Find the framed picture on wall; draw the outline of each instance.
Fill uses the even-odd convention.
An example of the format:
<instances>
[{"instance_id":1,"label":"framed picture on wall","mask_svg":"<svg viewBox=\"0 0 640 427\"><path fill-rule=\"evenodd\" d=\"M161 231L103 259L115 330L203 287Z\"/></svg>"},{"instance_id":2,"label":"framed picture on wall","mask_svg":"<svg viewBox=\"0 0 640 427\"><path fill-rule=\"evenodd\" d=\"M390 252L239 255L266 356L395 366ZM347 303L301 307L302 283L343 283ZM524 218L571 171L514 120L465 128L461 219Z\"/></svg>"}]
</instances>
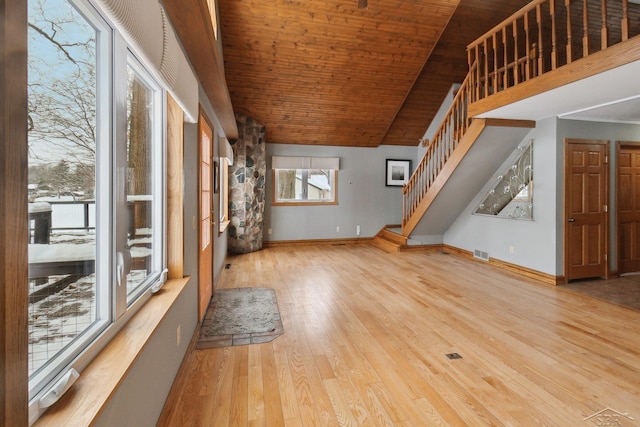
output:
<instances>
[{"instance_id":1,"label":"framed picture on wall","mask_svg":"<svg viewBox=\"0 0 640 427\"><path fill-rule=\"evenodd\" d=\"M386 159L386 186L402 186L406 184L410 176L411 170L411 160Z\"/></svg>"}]
</instances>

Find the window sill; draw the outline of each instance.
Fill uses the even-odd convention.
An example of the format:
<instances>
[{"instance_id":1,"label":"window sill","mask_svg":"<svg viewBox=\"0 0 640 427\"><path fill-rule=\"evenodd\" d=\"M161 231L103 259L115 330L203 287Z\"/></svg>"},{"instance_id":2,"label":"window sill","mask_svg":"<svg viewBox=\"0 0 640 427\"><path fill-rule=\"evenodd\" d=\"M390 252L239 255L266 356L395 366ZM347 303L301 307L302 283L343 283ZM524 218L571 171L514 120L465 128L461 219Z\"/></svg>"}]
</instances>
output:
<instances>
[{"instance_id":1,"label":"window sill","mask_svg":"<svg viewBox=\"0 0 640 427\"><path fill-rule=\"evenodd\" d=\"M226 221L221 221L219 225L219 234L222 234L226 230L230 223L230 220L224 220Z\"/></svg>"},{"instance_id":2,"label":"window sill","mask_svg":"<svg viewBox=\"0 0 640 427\"><path fill-rule=\"evenodd\" d=\"M54 405L38 419L34 426L89 425L94 423L121 382L126 376L132 366L162 321L189 281L190 277L167 281L160 292L153 296L126 324L87 367L71 389Z\"/></svg>"},{"instance_id":3,"label":"window sill","mask_svg":"<svg viewBox=\"0 0 640 427\"><path fill-rule=\"evenodd\" d=\"M304 201L300 200L300 201L285 202L279 201L281 202L272 202L272 206L329 206L338 205L338 201L329 201L325 202L317 201Z\"/></svg>"}]
</instances>

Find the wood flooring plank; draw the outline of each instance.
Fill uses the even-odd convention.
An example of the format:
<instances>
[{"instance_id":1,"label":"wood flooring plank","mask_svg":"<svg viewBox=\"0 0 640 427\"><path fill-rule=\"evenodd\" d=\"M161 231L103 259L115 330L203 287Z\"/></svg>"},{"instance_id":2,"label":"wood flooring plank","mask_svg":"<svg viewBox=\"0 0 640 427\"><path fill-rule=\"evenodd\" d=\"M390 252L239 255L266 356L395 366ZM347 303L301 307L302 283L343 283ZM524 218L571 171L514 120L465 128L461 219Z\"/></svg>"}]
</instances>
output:
<instances>
[{"instance_id":1,"label":"wood flooring plank","mask_svg":"<svg viewBox=\"0 0 640 427\"><path fill-rule=\"evenodd\" d=\"M266 396L264 401L265 405L265 417L266 425L284 425L284 416L282 408L282 404L280 390L278 380L278 375L273 348L271 343L260 344L262 367L264 395Z\"/></svg>"},{"instance_id":2,"label":"wood flooring plank","mask_svg":"<svg viewBox=\"0 0 640 427\"><path fill-rule=\"evenodd\" d=\"M228 425L232 425L236 426L245 425L248 418L248 379L249 375L248 358L248 346L240 346L235 348L235 355L233 369L233 382L230 397L230 405Z\"/></svg>"},{"instance_id":3,"label":"wood flooring plank","mask_svg":"<svg viewBox=\"0 0 640 427\"><path fill-rule=\"evenodd\" d=\"M262 353L259 345L249 346L248 353L248 421L254 422L258 425L264 423L265 415L265 402L263 378L263 368L261 358Z\"/></svg>"},{"instance_id":4,"label":"wood flooring plank","mask_svg":"<svg viewBox=\"0 0 640 427\"><path fill-rule=\"evenodd\" d=\"M278 383L280 387L280 398L285 425L302 425L302 422L300 418L300 411L297 404L296 399L294 383L289 368L289 363L287 354L283 351L275 351L275 362L278 378Z\"/></svg>"},{"instance_id":5,"label":"wood flooring plank","mask_svg":"<svg viewBox=\"0 0 640 427\"><path fill-rule=\"evenodd\" d=\"M607 407L640 419L640 313L499 270L486 264L442 253L413 251L390 254L370 244L342 245L275 246L255 253L228 257L232 266L219 281L219 288L266 286L275 288L285 332L271 343L221 349L195 350L185 362L185 376L176 383L179 388L167 404L171 425L385 426L584 425L583 419ZM458 351L463 359L449 360L444 354Z\"/></svg>"}]
</instances>

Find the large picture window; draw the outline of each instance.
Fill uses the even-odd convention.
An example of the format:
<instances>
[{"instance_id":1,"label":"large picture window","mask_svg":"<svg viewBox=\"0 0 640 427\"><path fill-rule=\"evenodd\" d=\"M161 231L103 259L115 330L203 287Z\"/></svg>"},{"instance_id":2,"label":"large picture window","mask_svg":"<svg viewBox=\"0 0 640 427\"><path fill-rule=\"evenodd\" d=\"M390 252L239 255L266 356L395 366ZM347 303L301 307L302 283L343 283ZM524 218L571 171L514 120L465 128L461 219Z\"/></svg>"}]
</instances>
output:
<instances>
[{"instance_id":1,"label":"large picture window","mask_svg":"<svg viewBox=\"0 0 640 427\"><path fill-rule=\"evenodd\" d=\"M80 368L148 297L150 287L160 281L165 264L164 234L164 139L162 127L164 93L152 76L130 50L124 40L86 0L29 0L28 112L29 174L29 283L29 379L31 420L43 409L40 397L71 368Z\"/></svg>"}]
</instances>

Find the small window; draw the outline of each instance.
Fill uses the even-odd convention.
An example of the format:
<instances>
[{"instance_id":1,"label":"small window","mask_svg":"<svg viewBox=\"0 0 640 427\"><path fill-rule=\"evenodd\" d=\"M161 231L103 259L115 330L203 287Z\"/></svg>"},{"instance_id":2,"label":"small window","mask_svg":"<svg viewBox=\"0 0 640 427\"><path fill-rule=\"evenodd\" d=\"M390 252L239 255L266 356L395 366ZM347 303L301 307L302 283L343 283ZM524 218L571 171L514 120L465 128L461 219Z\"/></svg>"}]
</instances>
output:
<instances>
[{"instance_id":1,"label":"small window","mask_svg":"<svg viewBox=\"0 0 640 427\"><path fill-rule=\"evenodd\" d=\"M299 204L337 204L337 170L333 169L276 169L273 171L274 177L274 205Z\"/></svg>"}]
</instances>

